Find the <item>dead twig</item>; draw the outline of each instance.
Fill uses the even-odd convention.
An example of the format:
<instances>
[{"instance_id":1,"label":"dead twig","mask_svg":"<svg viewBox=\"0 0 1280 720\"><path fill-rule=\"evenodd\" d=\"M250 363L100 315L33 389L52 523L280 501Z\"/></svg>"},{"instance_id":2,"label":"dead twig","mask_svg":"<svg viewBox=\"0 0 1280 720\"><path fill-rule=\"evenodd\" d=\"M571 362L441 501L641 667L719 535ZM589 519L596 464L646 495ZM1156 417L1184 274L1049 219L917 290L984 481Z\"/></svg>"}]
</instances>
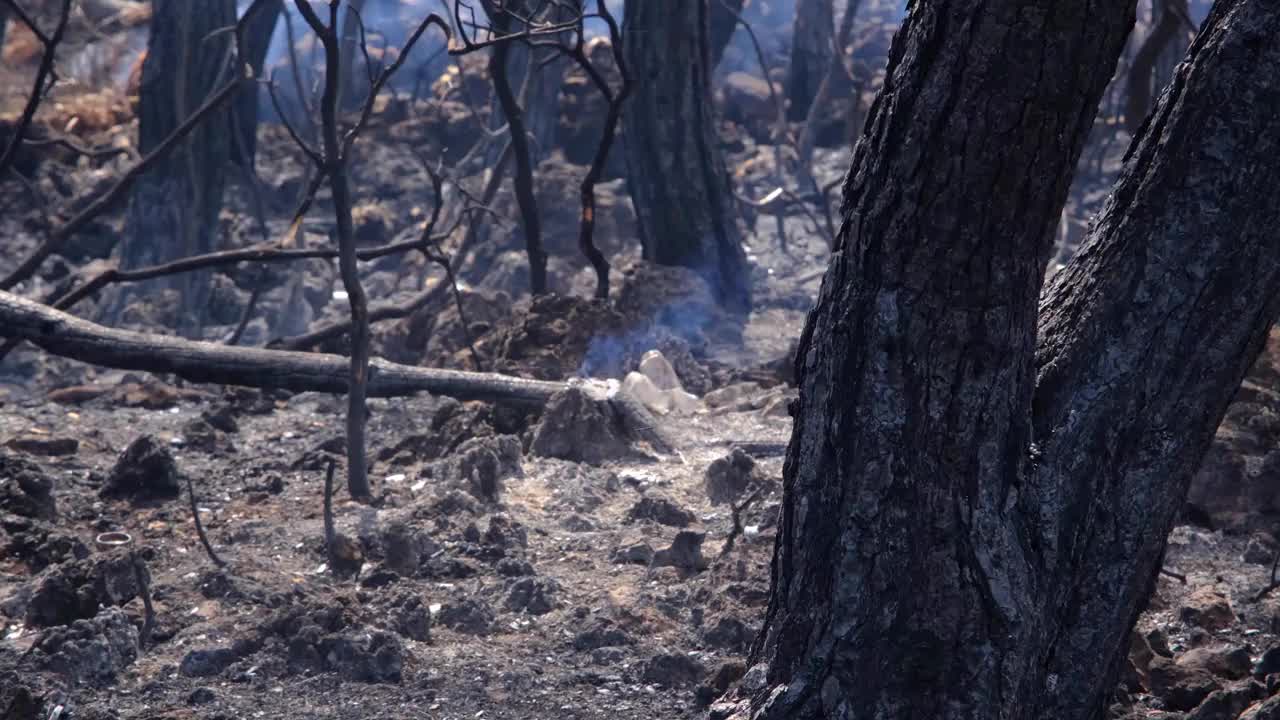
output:
<instances>
[{"instance_id":1,"label":"dead twig","mask_svg":"<svg viewBox=\"0 0 1280 720\"><path fill-rule=\"evenodd\" d=\"M1256 603L1263 599L1274 590L1280 587L1280 579L1277 575L1277 571L1280 570L1280 551L1277 551L1273 560L1270 576L1270 582L1263 588L1252 598L1252 602Z\"/></svg>"},{"instance_id":2,"label":"dead twig","mask_svg":"<svg viewBox=\"0 0 1280 720\"><path fill-rule=\"evenodd\" d=\"M150 585L150 576L144 560L139 553L134 552L131 556L134 573L144 608L144 623L139 635L139 647L145 649L148 644L155 625L156 616L153 603Z\"/></svg>"},{"instance_id":3,"label":"dead twig","mask_svg":"<svg viewBox=\"0 0 1280 720\"><path fill-rule=\"evenodd\" d=\"M225 563L217 554L209 540L200 517L199 510L191 478L186 477L190 507L195 527L200 541L211 561L219 568L225 567Z\"/></svg>"},{"instance_id":4,"label":"dead twig","mask_svg":"<svg viewBox=\"0 0 1280 720\"><path fill-rule=\"evenodd\" d=\"M57 46L61 41L68 23L72 4L71 0L63 0L59 14L59 18L52 35L46 36L32 20L17 4L14 0L0 0L6 6L23 22L43 45L43 55L34 80L32 90L9 140L0 156L0 177L4 176L16 159L17 152L33 120L37 109L45 94L57 79L54 67Z\"/></svg>"},{"instance_id":5,"label":"dead twig","mask_svg":"<svg viewBox=\"0 0 1280 720\"><path fill-rule=\"evenodd\" d=\"M719 554L718 559L723 559L734 549L737 538L746 531L742 521L742 515L748 510L751 505L763 495L765 488L757 488L738 505L730 504L732 527L729 535Z\"/></svg>"}]
</instances>

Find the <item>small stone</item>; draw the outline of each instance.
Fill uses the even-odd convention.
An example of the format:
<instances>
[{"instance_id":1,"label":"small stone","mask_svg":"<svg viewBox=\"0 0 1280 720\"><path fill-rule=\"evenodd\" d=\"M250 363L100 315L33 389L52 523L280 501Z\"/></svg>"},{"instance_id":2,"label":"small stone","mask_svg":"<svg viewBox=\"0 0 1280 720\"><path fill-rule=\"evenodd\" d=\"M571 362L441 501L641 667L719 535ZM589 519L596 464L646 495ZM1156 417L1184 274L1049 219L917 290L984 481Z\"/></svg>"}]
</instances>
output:
<instances>
[{"instance_id":1,"label":"small stone","mask_svg":"<svg viewBox=\"0 0 1280 720\"><path fill-rule=\"evenodd\" d=\"M540 615L548 613L558 605L555 597L560 588L558 583L549 578L533 577L525 577L516 581L510 589L506 602L506 609L512 612L525 612L531 615Z\"/></svg>"},{"instance_id":2,"label":"small stone","mask_svg":"<svg viewBox=\"0 0 1280 720\"><path fill-rule=\"evenodd\" d=\"M1151 650L1157 654L1167 658L1173 658L1173 653L1170 648L1167 633L1161 628L1155 628L1146 634L1146 640Z\"/></svg>"},{"instance_id":3,"label":"small stone","mask_svg":"<svg viewBox=\"0 0 1280 720\"><path fill-rule=\"evenodd\" d=\"M695 514L676 503L673 499L656 493L651 493L643 497L626 512L625 521L631 523L644 520L668 526L680 528L687 527L695 522L697 518Z\"/></svg>"},{"instance_id":4,"label":"small stone","mask_svg":"<svg viewBox=\"0 0 1280 720\"><path fill-rule=\"evenodd\" d=\"M1252 663L1249 651L1245 648L1223 644L1215 644L1191 649L1178 656L1176 661L1179 666L1193 670L1203 670L1215 676L1232 680L1238 680L1248 676L1252 668Z\"/></svg>"},{"instance_id":5,"label":"small stone","mask_svg":"<svg viewBox=\"0 0 1280 720\"><path fill-rule=\"evenodd\" d=\"M669 394L657 386L650 378L638 372L631 372L626 375L622 384L623 391L627 393L639 401L652 412L663 414L670 412L671 408L671 402Z\"/></svg>"},{"instance_id":6,"label":"small stone","mask_svg":"<svg viewBox=\"0 0 1280 720\"><path fill-rule=\"evenodd\" d=\"M181 488L177 466L166 445L151 435L142 435L136 439L122 452L109 474L100 492L103 497L125 497L136 501L157 498L173 498L179 495Z\"/></svg>"},{"instance_id":7,"label":"small stone","mask_svg":"<svg viewBox=\"0 0 1280 720\"><path fill-rule=\"evenodd\" d=\"M704 487L712 505L731 504L744 494L750 486L754 476L755 460L740 448L735 447L729 454L713 461L707 468L704 479Z\"/></svg>"},{"instance_id":8,"label":"small stone","mask_svg":"<svg viewBox=\"0 0 1280 720\"><path fill-rule=\"evenodd\" d=\"M618 564L633 564L648 565L652 562L654 555L654 550L649 544L641 541L624 545L614 549L610 556L611 562Z\"/></svg>"},{"instance_id":9,"label":"small stone","mask_svg":"<svg viewBox=\"0 0 1280 720\"><path fill-rule=\"evenodd\" d=\"M212 677L220 674L242 657L244 648L234 647L224 648L200 649L189 651L183 658L179 665L179 673L186 677Z\"/></svg>"},{"instance_id":10,"label":"small stone","mask_svg":"<svg viewBox=\"0 0 1280 720\"><path fill-rule=\"evenodd\" d=\"M423 604L419 598L411 597L404 602L394 615L394 622L396 631L403 636L416 641L425 642L430 641L431 614L428 607Z\"/></svg>"},{"instance_id":11,"label":"small stone","mask_svg":"<svg viewBox=\"0 0 1280 720\"><path fill-rule=\"evenodd\" d=\"M573 644L574 649L579 652L585 652L595 650L603 647L631 645L636 641L632 637L609 621L604 619L596 619L586 629L581 631L574 637Z\"/></svg>"},{"instance_id":12,"label":"small stone","mask_svg":"<svg viewBox=\"0 0 1280 720\"><path fill-rule=\"evenodd\" d=\"M623 458L629 454L630 447L614 418L579 388L570 388L555 395L549 400L530 442L529 454L592 464Z\"/></svg>"},{"instance_id":13,"label":"small stone","mask_svg":"<svg viewBox=\"0 0 1280 720\"><path fill-rule=\"evenodd\" d=\"M211 688L205 687L198 687L187 695L187 703L194 706L212 703L216 700L216 694Z\"/></svg>"},{"instance_id":14,"label":"small stone","mask_svg":"<svg viewBox=\"0 0 1280 720\"><path fill-rule=\"evenodd\" d=\"M1163 657L1155 657L1151 663L1149 673L1150 690L1152 694L1162 699L1167 709L1184 712L1192 710L1213 692L1221 688L1221 684L1211 673L1199 668L1185 667Z\"/></svg>"},{"instance_id":15,"label":"small stone","mask_svg":"<svg viewBox=\"0 0 1280 720\"><path fill-rule=\"evenodd\" d=\"M1280 695L1274 695L1261 703L1252 706L1239 716L1237 720L1280 720Z\"/></svg>"},{"instance_id":16,"label":"small stone","mask_svg":"<svg viewBox=\"0 0 1280 720\"><path fill-rule=\"evenodd\" d=\"M42 668L62 674L74 682L103 685L113 682L122 670L134 662L139 653L139 632L122 610L111 606L92 618L77 620L69 625L51 628L45 631L33 649Z\"/></svg>"},{"instance_id":17,"label":"small stone","mask_svg":"<svg viewBox=\"0 0 1280 720\"><path fill-rule=\"evenodd\" d=\"M650 380L657 389L665 391L676 390L683 390L679 377L671 364L659 350L650 350L643 355L638 366L639 372Z\"/></svg>"},{"instance_id":18,"label":"small stone","mask_svg":"<svg viewBox=\"0 0 1280 720\"><path fill-rule=\"evenodd\" d=\"M75 454L78 450L79 443L76 439L33 434L14 437L5 444L8 448L33 455L44 456L62 456Z\"/></svg>"},{"instance_id":19,"label":"small stone","mask_svg":"<svg viewBox=\"0 0 1280 720\"><path fill-rule=\"evenodd\" d=\"M1271 565L1275 556L1275 543L1270 537L1260 534L1256 534L1250 538L1243 554L1243 559L1246 563L1265 566Z\"/></svg>"},{"instance_id":20,"label":"small stone","mask_svg":"<svg viewBox=\"0 0 1280 720\"><path fill-rule=\"evenodd\" d=\"M495 618L493 611L487 604L482 601L474 599L465 599L443 605L437 617L440 624L454 631L474 635L486 635L491 631Z\"/></svg>"},{"instance_id":21,"label":"small stone","mask_svg":"<svg viewBox=\"0 0 1280 720\"><path fill-rule=\"evenodd\" d=\"M495 567L498 574L507 577L518 577L531 576L536 574L532 564L523 559L507 557L499 561Z\"/></svg>"},{"instance_id":22,"label":"small stone","mask_svg":"<svg viewBox=\"0 0 1280 720\"><path fill-rule=\"evenodd\" d=\"M1234 720L1253 703L1266 697L1266 687L1257 681L1251 679L1236 683L1210 694L1187 716L1187 720Z\"/></svg>"},{"instance_id":23,"label":"small stone","mask_svg":"<svg viewBox=\"0 0 1280 720\"><path fill-rule=\"evenodd\" d=\"M707 674L707 670L700 660L690 654L671 652L662 652L653 656L644 666L642 677L643 682L666 688L692 687L700 683Z\"/></svg>"},{"instance_id":24,"label":"small stone","mask_svg":"<svg viewBox=\"0 0 1280 720\"><path fill-rule=\"evenodd\" d=\"M1183 623L1212 632L1225 629L1235 624L1236 620L1230 601L1226 594L1212 587L1202 587L1193 591L1179 611L1179 616Z\"/></svg>"},{"instance_id":25,"label":"small stone","mask_svg":"<svg viewBox=\"0 0 1280 720\"><path fill-rule=\"evenodd\" d=\"M385 562L387 567L404 576L411 576L416 573L421 559L421 547L417 533L404 522L393 522L387 527L383 537L383 545Z\"/></svg>"},{"instance_id":26,"label":"small stone","mask_svg":"<svg viewBox=\"0 0 1280 720\"><path fill-rule=\"evenodd\" d=\"M334 536L332 543L328 549L328 562L336 578L352 578L358 576L364 564L364 554L359 542L342 533L338 532Z\"/></svg>"},{"instance_id":27,"label":"small stone","mask_svg":"<svg viewBox=\"0 0 1280 720\"><path fill-rule=\"evenodd\" d=\"M702 400L710 409L734 411L751 409L750 398L754 395L759 393L761 389L757 383L751 382L744 382L727 386L707 393Z\"/></svg>"},{"instance_id":28,"label":"small stone","mask_svg":"<svg viewBox=\"0 0 1280 720\"><path fill-rule=\"evenodd\" d=\"M1280 646L1273 646L1264 652L1252 669L1252 673L1254 677L1261 679L1265 678L1269 675L1280 673Z\"/></svg>"},{"instance_id":29,"label":"small stone","mask_svg":"<svg viewBox=\"0 0 1280 720\"><path fill-rule=\"evenodd\" d=\"M709 562L703 557L701 549L706 537L706 533L685 530L678 533L669 548L655 552L651 563L651 567L673 567L686 570L699 571L709 568Z\"/></svg>"},{"instance_id":30,"label":"small stone","mask_svg":"<svg viewBox=\"0 0 1280 720\"><path fill-rule=\"evenodd\" d=\"M44 473L39 466L25 457L0 452L0 510L33 519L52 520L56 517L56 502L53 492L55 483L52 477Z\"/></svg>"},{"instance_id":31,"label":"small stone","mask_svg":"<svg viewBox=\"0 0 1280 720\"><path fill-rule=\"evenodd\" d=\"M736 617L726 615L721 617L712 625L703 632L703 640L711 648L737 654L743 653L752 641L756 632L740 619Z\"/></svg>"}]
</instances>

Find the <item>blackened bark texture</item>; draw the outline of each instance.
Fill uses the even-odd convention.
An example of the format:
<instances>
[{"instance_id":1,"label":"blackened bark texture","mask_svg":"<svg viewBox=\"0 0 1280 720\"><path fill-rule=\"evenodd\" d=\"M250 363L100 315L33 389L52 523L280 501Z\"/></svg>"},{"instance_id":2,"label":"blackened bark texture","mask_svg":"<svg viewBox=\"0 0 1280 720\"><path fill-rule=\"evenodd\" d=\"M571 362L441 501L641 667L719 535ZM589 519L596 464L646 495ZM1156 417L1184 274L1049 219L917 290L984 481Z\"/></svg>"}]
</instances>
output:
<instances>
[{"instance_id":1,"label":"blackened bark texture","mask_svg":"<svg viewBox=\"0 0 1280 720\"><path fill-rule=\"evenodd\" d=\"M272 38L283 8L283 0L271 0L250 21L245 29L246 60L256 77L262 77ZM259 106L260 94L257 87L248 87L236 99L237 144L232 150L235 161L243 167L253 169L256 156L256 134L259 118Z\"/></svg>"},{"instance_id":2,"label":"blackened bark texture","mask_svg":"<svg viewBox=\"0 0 1280 720\"><path fill-rule=\"evenodd\" d=\"M690 267L705 277L720 300L732 311L746 313L752 304L750 272L735 215L731 182L719 142L711 98L708 53L708 3L719 0L648 0L626 4L624 28L626 58L634 80L633 94L623 120L628 173L627 182L639 222L644 258L659 264Z\"/></svg>"},{"instance_id":3,"label":"blackened bark texture","mask_svg":"<svg viewBox=\"0 0 1280 720\"><path fill-rule=\"evenodd\" d=\"M521 108L522 119L529 141L531 162L536 167L554 148L559 112L560 81L564 67L563 62L554 51L544 50L538 53L527 43L519 42L504 49L508 82ZM507 32L518 32L526 29L522 18L532 18L538 22L564 22L571 19L579 2L551 5L533 0L507 0L501 6L485 0L486 13L493 19L504 7L510 11L503 22ZM485 158L488 165L496 165L498 158L504 152L502 143L494 143ZM501 128L506 122L501 113L494 113L490 123L492 129ZM496 47L489 52L498 52Z\"/></svg>"},{"instance_id":4,"label":"blackened bark texture","mask_svg":"<svg viewBox=\"0 0 1280 720\"><path fill-rule=\"evenodd\" d=\"M805 119L834 55L834 14L832 0L797 0L787 80L788 120L797 122Z\"/></svg>"},{"instance_id":5,"label":"blackened bark texture","mask_svg":"<svg viewBox=\"0 0 1280 720\"><path fill-rule=\"evenodd\" d=\"M718 67L729 44L738 27L737 19L744 10L745 0L709 0L709 50L709 69L714 70Z\"/></svg>"},{"instance_id":6,"label":"blackened bark texture","mask_svg":"<svg viewBox=\"0 0 1280 720\"><path fill-rule=\"evenodd\" d=\"M1049 615L1044 624L1054 629L1045 664L1050 677L1034 718L1102 718L1102 688L1112 687L1125 656L1125 638L1154 585L1166 541L1194 474L1235 391L1260 351L1280 308L1280 206L1273 197L1280 180L1280 28L1280 6L1269 0L1218 0L1130 153L1122 175L1087 240L1070 265L1052 279L1041 302L1034 431L1043 458L1029 496L1037 499Z\"/></svg>"},{"instance_id":7,"label":"blackened bark texture","mask_svg":"<svg viewBox=\"0 0 1280 720\"><path fill-rule=\"evenodd\" d=\"M216 111L180 145L137 182L132 192L120 262L125 269L146 266L214 250L231 146L233 109L229 107ZM230 81L233 34L220 31L236 23L235 0L158 0L154 3L147 53L143 64L140 94L138 151L144 155L156 147L217 88ZM203 272L159 280L134 290L141 295L165 286L179 290L186 309L179 326L185 333L199 332L209 285L209 273ZM130 293L122 293L115 307L120 309Z\"/></svg>"},{"instance_id":8,"label":"blackened bark texture","mask_svg":"<svg viewBox=\"0 0 1280 720\"><path fill-rule=\"evenodd\" d=\"M785 493L774 560L771 603L753 660L768 667L762 683L744 683L760 718L1023 718L1039 689L1044 630L1037 622L1042 584L1016 500L1032 465L1031 447L1037 302L1056 223L1096 109L1133 22L1133 2L1082 4L1037 0L917 0L893 43L884 86L870 111L846 181L840 238L796 355L800 402L784 471Z\"/></svg>"},{"instance_id":9,"label":"blackened bark texture","mask_svg":"<svg viewBox=\"0 0 1280 720\"><path fill-rule=\"evenodd\" d=\"M1280 7L1271 0L1219 0L1131 151L1115 191L1079 253L1038 295L1053 223L1093 111L1132 21L1132 3L1078 7L1010 2L918 2L895 42L886 86L873 108L847 181L841 240L797 356L801 403L784 471L786 492L775 555L773 593L766 625L739 695L718 706L718 715L760 718L970 718L1100 720L1116 682L1131 628L1153 587L1167 538L1190 481L1237 386L1256 357L1280 308L1280 208L1271 198L1280 170Z\"/></svg>"}]
</instances>

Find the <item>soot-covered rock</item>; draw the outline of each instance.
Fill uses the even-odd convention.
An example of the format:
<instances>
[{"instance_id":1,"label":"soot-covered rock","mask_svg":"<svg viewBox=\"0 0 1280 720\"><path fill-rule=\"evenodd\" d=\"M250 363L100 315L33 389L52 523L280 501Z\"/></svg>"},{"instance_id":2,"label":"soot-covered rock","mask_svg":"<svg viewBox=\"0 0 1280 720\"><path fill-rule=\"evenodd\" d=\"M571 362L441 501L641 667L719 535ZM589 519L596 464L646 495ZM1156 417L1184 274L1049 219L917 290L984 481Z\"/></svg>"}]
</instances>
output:
<instances>
[{"instance_id":1,"label":"soot-covered rock","mask_svg":"<svg viewBox=\"0 0 1280 720\"><path fill-rule=\"evenodd\" d=\"M164 443L150 435L142 435L133 441L119 456L100 492L101 496L137 500L177 497L181 490L180 476L175 460Z\"/></svg>"},{"instance_id":2,"label":"soot-covered rock","mask_svg":"<svg viewBox=\"0 0 1280 720\"><path fill-rule=\"evenodd\" d=\"M653 567L674 567L684 570L697 571L706 570L710 564L702 554L702 545L706 537L706 533L685 530L678 533L669 548L655 552L651 563Z\"/></svg>"},{"instance_id":3,"label":"soot-covered rock","mask_svg":"<svg viewBox=\"0 0 1280 720\"><path fill-rule=\"evenodd\" d=\"M453 454L423 467L422 476L429 479L441 489L460 489L485 502L497 502L502 492L504 481L510 477L518 477L523 474L521 445L517 436L501 435L492 437L475 438L462 443Z\"/></svg>"},{"instance_id":4,"label":"soot-covered rock","mask_svg":"<svg viewBox=\"0 0 1280 720\"><path fill-rule=\"evenodd\" d=\"M750 487L754 478L755 462L753 458L740 448L736 447L727 455L715 460L709 465L705 474L704 485L708 497L713 505L735 503Z\"/></svg>"},{"instance_id":5,"label":"soot-covered rock","mask_svg":"<svg viewBox=\"0 0 1280 720\"><path fill-rule=\"evenodd\" d=\"M139 633L124 612L117 608L108 608L92 618L78 620L66 626L52 628L44 633L33 649L40 667L62 674L74 682L101 685L113 681L121 670L134 662L139 652Z\"/></svg>"},{"instance_id":6,"label":"soot-covered rock","mask_svg":"<svg viewBox=\"0 0 1280 720\"><path fill-rule=\"evenodd\" d=\"M532 455L595 464L624 457L629 453L629 446L615 418L579 388L570 388L553 396L547 404L540 421L534 430L529 451Z\"/></svg>"},{"instance_id":7,"label":"soot-covered rock","mask_svg":"<svg viewBox=\"0 0 1280 720\"><path fill-rule=\"evenodd\" d=\"M106 555L64 563L48 570L38 583L27 611L26 622L31 625L46 627L67 624L79 619L87 619L96 616L99 606L121 606L138 596L144 584L151 582L145 566L133 553L119 552Z\"/></svg>"},{"instance_id":8,"label":"soot-covered rock","mask_svg":"<svg viewBox=\"0 0 1280 720\"><path fill-rule=\"evenodd\" d=\"M508 593L506 604L507 610L514 612L523 612L533 615L540 615L548 613L558 605L556 597L560 590L559 584L552 579L539 577L523 577L513 583Z\"/></svg>"},{"instance_id":9,"label":"soot-covered rock","mask_svg":"<svg viewBox=\"0 0 1280 720\"><path fill-rule=\"evenodd\" d=\"M0 511L11 513L25 517L51 521L56 515L56 504L53 493L54 489L54 480L43 472L37 464L21 456L0 450Z\"/></svg>"},{"instance_id":10,"label":"soot-covered rock","mask_svg":"<svg viewBox=\"0 0 1280 720\"><path fill-rule=\"evenodd\" d=\"M649 521L668 526L682 528L686 527L694 523L697 518L693 512L683 507L671 498L661 494L651 493L638 500L626 513L625 521L631 523L642 521Z\"/></svg>"}]
</instances>

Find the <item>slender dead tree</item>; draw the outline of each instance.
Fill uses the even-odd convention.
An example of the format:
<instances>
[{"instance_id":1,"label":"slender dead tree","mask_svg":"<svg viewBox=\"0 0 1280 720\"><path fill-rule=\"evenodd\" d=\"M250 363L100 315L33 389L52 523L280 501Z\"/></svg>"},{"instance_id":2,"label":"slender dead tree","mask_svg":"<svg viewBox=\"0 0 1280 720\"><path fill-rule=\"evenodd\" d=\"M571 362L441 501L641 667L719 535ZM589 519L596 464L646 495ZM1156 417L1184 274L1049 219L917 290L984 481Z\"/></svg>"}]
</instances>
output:
<instances>
[{"instance_id":1,"label":"slender dead tree","mask_svg":"<svg viewBox=\"0 0 1280 720\"><path fill-rule=\"evenodd\" d=\"M547 255L542 244L541 225L534 188L533 171L533 158L524 116L524 109L517 98L511 81L509 60L512 49L512 43L500 42L491 49L489 70L498 102L508 127L515 166L513 189L519 207L529 267L531 293L536 296L547 293ZM510 35L516 32L519 18L506 2L483 1L494 31L499 36ZM531 73L535 70L530 66L525 71Z\"/></svg>"},{"instance_id":2,"label":"slender dead tree","mask_svg":"<svg viewBox=\"0 0 1280 720\"><path fill-rule=\"evenodd\" d=\"M718 718L892 718L1088 720L1102 719L1128 648L1128 635L1155 583L1166 542L1190 481L1222 415L1280 311L1280 207L1272 197L1280 166L1280 6L1270 0L1219 0L1131 151L1121 177L1082 250L1040 295L1054 227L1096 107L1133 23L1133 3L1076 6L1044 0L917 0L894 42L887 78L856 149L846 185L840 241L796 357L800 399L787 459L769 610L743 686L711 710Z\"/></svg>"},{"instance_id":3,"label":"slender dead tree","mask_svg":"<svg viewBox=\"0 0 1280 720\"><path fill-rule=\"evenodd\" d=\"M252 70L254 77L262 77L271 43L277 25L284 8L284 0L268 0L261 9L245 26L246 61ZM239 143L232 148L237 155L236 161L248 170L253 168L256 155L259 114L259 92L254 88L240 94L236 100L236 117Z\"/></svg>"},{"instance_id":4,"label":"slender dead tree","mask_svg":"<svg viewBox=\"0 0 1280 720\"><path fill-rule=\"evenodd\" d=\"M169 155L141 177L133 189L120 253L122 268L140 267L212 251L217 243L218 221L231 151L234 114L230 108L220 109ZM159 0L154 6L146 57L143 64L139 108L139 151L145 155L164 141L200 103L237 71L232 59L233 36L223 30L236 24L235 0ZM186 310L179 318L179 330L190 335L198 334L203 326L205 299L209 291L209 275L202 273L151 282L133 292L120 292L108 314L115 317L137 293L154 292L166 286L177 291Z\"/></svg>"},{"instance_id":5,"label":"slender dead tree","mask_svg":"<svg viewBox=\"0 0 1280 720\"><path fill-rule=\"evenodd\" d=\"M373 494L369 483L365 434L370 355L369 306L358 268L360 253L356 246L352 217L353 197L348 170L352 148L371 116L377 96L402 65L429 26L436 25L449 37L449 24L435 14L428 15L406 41L393 62L374 79L355 123L344 131L339 126L343 66L340 60L339 14L341 2L330 2L327 22L318 15L307 0L295 0L296 7L322 44L325 60L324 89L320 105L322 148L312 148L294 131L290 131L293 139L320 169L315 182L328 181L331 190L335 214L340 276L348 296L351 318L349 333L351 346L346 427L348 491L353 498L368 499ZM299 226L304 207L295 218L294 230Z\"/></svg>"},{"instance_id":6,"label":"slender dead tree","mask_svg":"<svg viewBox=\"0 0 1280 720\"><path fill-rule=\"evenodd\" d=\"M720 147L711 97L708 27L709 0L648 0L626 4L623 24L626 58L633 80L633 96L623 120L628 171L627 182L637 215L645 259L659 264L689 267L702 275L727 309L745 314L751 307L751 275L738 225L731 179Z\"/></svg>"},{"instance_id":7,"label":"slender dead tree","mask_svg":"<svg viewBox=\"0 0 1280 720\"><path fill-rule=\"evenodd\" d=\"M813 102L834 55L834 35L835 17L832 0L797 0L791 44L791 52L787 75L788 121L797 122L805 119Z\"/></svg>"},{"instance_id":8,"label":"slender dead tree","mask_svg":"<svg viewBox=\"0 0 1280 720\"><path fill-rule=\"evenodd\" d=\"M711 0L709 7L709 37L708 41L709 67L713 70L718 67L726 51L739 24L737 19L745 7L745 0Z\"/></svg>"},{"instance_id":9,"label":"slender dead tree","mask_svg":"<svg viewBox=\"0 0 1280 720\"><path fill-rule=\"evenodd\" d=\"M1158 60L1170 49L1178 45L1179 35L1184 37L1181 46L1185 47L1185 34L1195 31L1189 18L1187 0L1156 0L1153 4L1153 21L1149 33L1134 55L1128 76L1125 112L1125 123L1130 132L1136 132L1148 115L1153 95L1163 84L1157 73Z\"/></svg>"}]
</instances>

